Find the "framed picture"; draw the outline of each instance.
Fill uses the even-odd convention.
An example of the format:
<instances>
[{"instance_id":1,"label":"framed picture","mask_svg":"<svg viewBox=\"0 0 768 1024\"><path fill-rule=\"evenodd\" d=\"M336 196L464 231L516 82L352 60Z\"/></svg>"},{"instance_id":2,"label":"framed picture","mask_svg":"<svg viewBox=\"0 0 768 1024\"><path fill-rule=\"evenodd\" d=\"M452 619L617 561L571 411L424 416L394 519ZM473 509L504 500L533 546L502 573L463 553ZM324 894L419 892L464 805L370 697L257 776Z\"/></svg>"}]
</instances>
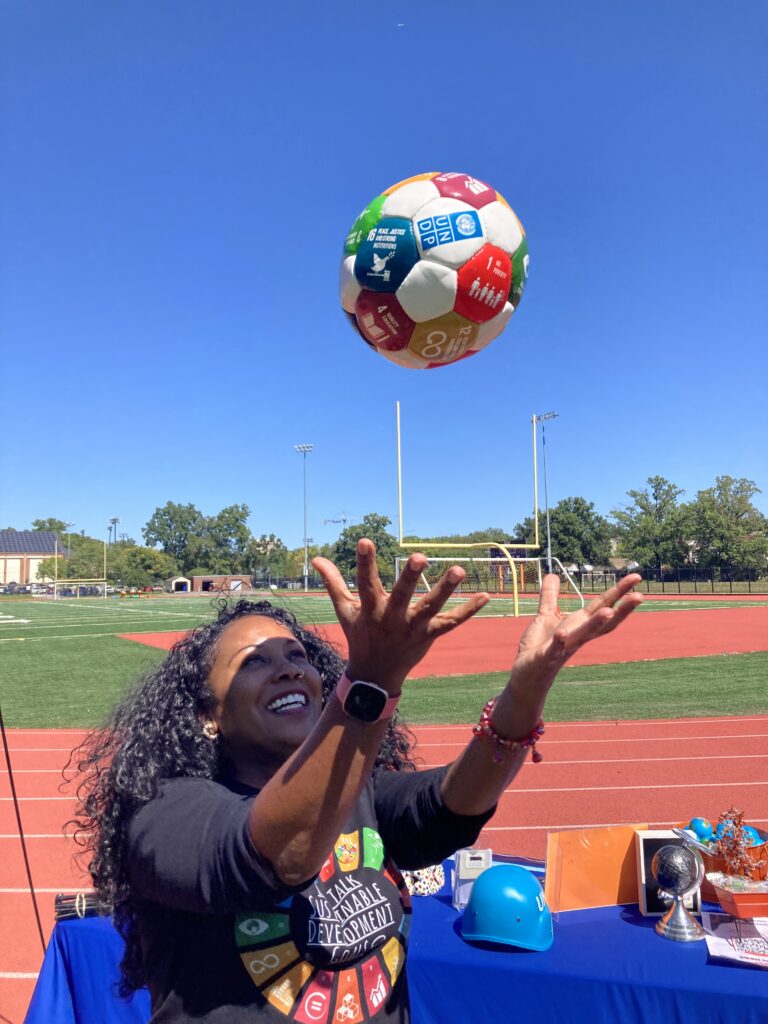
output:
<instances>
[{"instance_id":1,"label":"framed picture","mask_svg":"<svg viewBox=\"0 0 768 1024\"><path fill-rule=\"evenodd\" d=\"M670 907L670 899L662 899L651 871L651 863L655 853L664 846L670 845L683 846L683 841L670 830L638 830L635 837L637 858L638 898L640 913L645 916L662 916ZM696 890L685 897L683 905L694 914L701 914L701 897L700 890Z\"/></svg>"}]
</instances>

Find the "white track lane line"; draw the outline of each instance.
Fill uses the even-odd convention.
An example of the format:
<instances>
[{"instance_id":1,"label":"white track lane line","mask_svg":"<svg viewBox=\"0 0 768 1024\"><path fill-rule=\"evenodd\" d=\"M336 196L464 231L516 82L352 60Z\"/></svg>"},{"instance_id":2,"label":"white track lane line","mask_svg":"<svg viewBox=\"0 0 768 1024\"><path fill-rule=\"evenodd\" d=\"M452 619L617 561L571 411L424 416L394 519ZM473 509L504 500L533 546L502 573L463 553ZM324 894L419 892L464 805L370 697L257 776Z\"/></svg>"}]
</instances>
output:
<instances>
[{"instance_id":1,"label":"white track lane line","mask_svg":"<svg viewBox=\"0 0 768 1024\"><path fill-rule=\"evenodd\" d=\"M743 722L768 722L768 715L746 716L733 715L719 718L706 716L697 718L651 719L600 720L594 721L558 722L547 723L547 729L555 731L564 728L614 728L625 725L663 725L674 726L686 724L717 724L722 722L732 724L736 721ZM472 727L473 723L465 724L414 724L412 728L419 732L433 730L465 730ZM51 732L60 731L55 729Z\"/></svg>"},{"instance_id":2,"label":"white track lane line","mask_svg":"<svg viewBox=\"0 0 768 1024\"><path fill-rule=\"evenodd\" d=\"M541 740L541 744L574 744L625 743L676 742L685 741L763 738L768 737L768 733L738 733L736 734L700 735L690 736L659 736L598 738L592 737L581 739L555 739ZM434 741L423 742L417 741L413 748L426 747L464 747L466 743L459 741L438 742Z\"/></svg>"},{"instance_id":3,"label":"white track lane line","mask_svg":"<svg viewBox=\"0 0 768 1024\"><path fill-rule=\"evenodd\" d=\"M641 792L645 787L636 784L627 786L564 787L523 788L508 788L503 791L503 795L517 795L537 793L575 793L594 792L627 791ZM660 790L688 790L708 788L720 789L720 788L768 786L768 781L728 781L707 783L650 785L646 788L653 791Z\"/></svg>"}]
</instances>

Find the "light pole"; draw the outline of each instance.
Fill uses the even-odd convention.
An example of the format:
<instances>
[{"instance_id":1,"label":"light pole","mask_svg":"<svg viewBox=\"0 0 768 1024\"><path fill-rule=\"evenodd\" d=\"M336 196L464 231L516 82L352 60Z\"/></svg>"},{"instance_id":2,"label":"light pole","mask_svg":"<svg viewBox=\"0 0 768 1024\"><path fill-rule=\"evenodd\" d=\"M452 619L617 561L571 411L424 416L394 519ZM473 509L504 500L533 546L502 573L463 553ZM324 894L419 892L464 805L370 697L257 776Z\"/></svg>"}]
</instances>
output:
<instances>
[{"instance_id":1,"label":"light pole","mask_svg":"<svg viewBox=\"0 0 768 1024\"><path fill-rule=\"evenodd\" d=\"M545 421L559 417L556 412L549 412L547 413L535 416L535 420L542 424L542 446L543 466L546 528L547 544L546 554L547 562L547 569L548 573L552 573L552 564L551 543L547 480L546 457Z\"/></svg>"},{"instance_id":2,"label":"light pole","mask_svg":"<svg viewBox=\"0 0 768 1024\"><path fill-rule=\"evenodd\" d=\"M117 543L117 526L121 521L120 517L112 517L109 521L109 531L110 543Z\"/></svg>"},{"instance_id":3,"label":"light pole","mask_svg":"<svg viewBox=\"0 0 768 1024\"><path fill-rule=\"evenodd\" d=\"M68 541L68 560L71 559L71 539L70 528L77 524L73 522L67 522L65 525L68 535L67 539Z\"/></svg>"},{"instance_id":4,"label":"light pole","mask_svg":"<svg viewBox=\"0 0 768 1024\"><path fill-rule=\"evenodd\" d=\"M299 444L294 446L294 449L303 455L303 502L304 524L304 559L303 568L304 592L308 592L308 549L307 526L307 479L306 458L307 454L313 450L314 445L310 444Z\"/></svg>"}]
</instances>

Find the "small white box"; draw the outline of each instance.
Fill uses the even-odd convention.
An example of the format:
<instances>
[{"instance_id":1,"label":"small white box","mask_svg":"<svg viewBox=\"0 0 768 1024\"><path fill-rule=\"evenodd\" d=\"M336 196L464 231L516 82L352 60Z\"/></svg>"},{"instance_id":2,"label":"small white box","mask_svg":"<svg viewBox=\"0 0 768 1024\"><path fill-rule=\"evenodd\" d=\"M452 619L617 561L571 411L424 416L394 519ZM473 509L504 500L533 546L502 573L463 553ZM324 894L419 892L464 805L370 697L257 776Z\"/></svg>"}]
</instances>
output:
<instances>
[{"instance_id":1,"label":"small white box","mask_svg":"<svg viewBox=\"0 0 768 1024\"><path fill-rule=\"evenodd\" d=\"M488 868L492 866L492 849L481 849L465 848L457 851L455 855L452 890L452 903L456 910L463 911L468 903L474 882L479 875Z\"/></svg>"}]
</instances>

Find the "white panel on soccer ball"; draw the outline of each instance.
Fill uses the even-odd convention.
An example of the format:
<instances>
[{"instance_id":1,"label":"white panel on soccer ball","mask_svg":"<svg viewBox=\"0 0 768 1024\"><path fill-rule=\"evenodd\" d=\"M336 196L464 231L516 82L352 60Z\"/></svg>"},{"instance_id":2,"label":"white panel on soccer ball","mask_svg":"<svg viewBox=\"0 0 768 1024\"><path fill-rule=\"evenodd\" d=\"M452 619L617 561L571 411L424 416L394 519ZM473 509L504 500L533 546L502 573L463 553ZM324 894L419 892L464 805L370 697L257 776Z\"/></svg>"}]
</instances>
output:
<instances>
[{"instance_id":1,"label":"white panel on soccer ball","mask_svg":"<svg viewBox=\"0 0 768 1024\"><path fill-rule=\"evenodd\" d=\"M450 312L453 308L456 297L457 285L457 274L453 269L431 261L421 260L411 270L396 292L396 296L406 314L416 323L421 323Z\"/></svg>"},{"instance_id":2,"label":"white panel on soccer ball","mask_svg":"<svg viewBox=\"0 0 768 1024\"><path fill-rule=\"evenodd\" d=\"M471 345L472 351L478 351L484 348L500 334L506 327L514 311L514 307L508 301L501 312L490 320L479 326L477 334Z\"/></svg>"},{"instance_id":3,"label":"white panel on soccer ball","mask_svg":"<svg viewBox=\"0 0 768 1024\"><path fill-rule=\"evenodd\" d=\"M343 309L348 313L354 314L356 301L362 289L354 274L355 255L350 255L343 260L340 269L340 279L339 283L340 295L340 302Z\"/></svg>"},{"instance_id":4,"label":"white panel on soccer ball","mask_svg":"<svg viewBox=\"0 0 768 1024\"><path fill-rule=\"evenodd\" d=\"M484 229L489 242L496 245L512 256L522 242L523 237L518 219L511 209L504 203L497 200L483 207L479 212L480 217L484 224Z\"/></svg>"},{"instance_id":5,"label":"white panel on soccer ball","mask_svg":"<svg viewBox=\"0 0 768 1024\"><path fill-rule=\"evenodd\" d=\"M485 235L484 224L479 211L460 200L441 196L422 207L412 219L418 250L423 259L457 269L469 259L489 240Z\"/></svg>"},{"instance_id":6,"label":"white panel on soccer ball","mask_svg":"<svg viewBox=\"0 0 768 1024\"><path fill-rule=\"evenodd\" d=\"M415 216L420 209L430 201L439 198L440 194L436 186L430 181L416 181L402 186L386 198L381 211L381 217L400 217L409 219Z\"/></svg>"},{"instance_id":7,"label":"white panel on soccer ball","mask_svg":"<svg viewBox=\"0 0 768 1024\"><path fill-rule=\"evenodd\" d=\"M380 352L386 359L402 367L412 369L423 369L428 365L426 360L419 356L405 349L404 350Z\"/></svg>"}]
</instances>

